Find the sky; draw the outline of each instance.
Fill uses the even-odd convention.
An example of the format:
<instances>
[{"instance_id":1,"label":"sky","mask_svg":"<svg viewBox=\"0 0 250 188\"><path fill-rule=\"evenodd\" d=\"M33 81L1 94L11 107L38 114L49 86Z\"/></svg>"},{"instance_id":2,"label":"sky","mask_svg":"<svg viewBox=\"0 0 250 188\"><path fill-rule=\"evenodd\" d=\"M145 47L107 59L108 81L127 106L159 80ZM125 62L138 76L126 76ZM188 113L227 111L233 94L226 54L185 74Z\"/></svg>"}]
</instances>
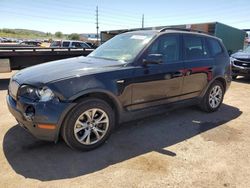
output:
<instances>
[{"instance_id":1,"label":"sky","mask_svg":"<svg viewBox=\"0 0 250 188\"><path fill-rule=\"evenodd\" d=\"M83 0L0 0L0 28L9 28L30 29L54 33L60 31L66 34L73 33L96 33L96 5L99 9L99 31L119 29L139 28L142 24L142 16L144 13L144 27L163 26L181 24L201 23L218 21L241 29L250 29L249 0L208 0L204 1L200 0L159 0L155 1L131 0L125 0L121 1L115 0L93 0L89 1Z\"/></svg>"}]
</instances>

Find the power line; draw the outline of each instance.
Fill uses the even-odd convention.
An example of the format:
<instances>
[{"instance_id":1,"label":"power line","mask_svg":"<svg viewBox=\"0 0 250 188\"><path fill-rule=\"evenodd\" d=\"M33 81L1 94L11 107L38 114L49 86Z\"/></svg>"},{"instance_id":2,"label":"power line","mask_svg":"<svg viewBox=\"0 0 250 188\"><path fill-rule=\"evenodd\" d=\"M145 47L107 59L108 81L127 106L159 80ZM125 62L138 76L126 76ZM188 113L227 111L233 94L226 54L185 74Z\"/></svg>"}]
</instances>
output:
<instances>
[{"instance_id":1,"label":"power line","mask_svg":"<svg viewBox=\"0 0 250 188\"><path fill-rule=\"evenodd\" d=\"M121 22L120 21L131 24L131 22L136 23L140 22L139 21L139 20L135 18L133 19L125 18L127 19L118 19L117 17L111 16L107 16L102 14L101 15L103 15L102 20L107 21L111 20L109 21L113 21L111 22L117 21ZM49 18L53 17L52 18L60 20L64 14L68 18L74 18L74 20L80 21L82 20L86 20L88 23L89 19L87 18L85 18L81 15L78 16L70 14L70 12L66 11L62 11L63 15L59 15L60 16L58 19L58 15L54 15L50 16ZM23 9L26 12L13 12L13 10L11 9L6 8L2 11L12 13L16 15L18 14L21 15L27 15L26 11L27 12L29 13L27 14L33 17L44 17L46 16L40 16L35 12L34 11L35 15L31 12L35 10L27 9L27 7ZM83 12L80 12L78 13L83 14ZM99 16L100 16L100 10L99 12ZM46 15L46 13L45 13L42 15ZM46 18L48 18L49 17L47 15ZM41 9L42 11L43 14L43 9ZM79 16L81 19L79 20ZM41 12L40 10L39 12ZM93 13L93 10L92 11Z\"/></svg>"},{"instance_id":2,"label":"power line","mask_svg":"<svg viewBox=\"0 0 250 188\"><path fill-rule=\"evenodd\" d=\"M94 8L95 9L94 5L93 7L87 6L91 8L88 8L84 7L84 8L68 6L68 3L67 6L62 6L60 3L60 9L59 7L59 3L58 6L55 8L51 8L49 10L47 6L46 8L42 2L41 6L34 6L34 8L29 8L23 4L19 3L21 4L17 4L17 7L19 7L19 10L27 10L30 12L36 12L36 10L39 10L39 12L50 13L51 13L51 9L52 9L52 11L56 9L57 10L64 10L66 11L61 11L61 13L66 14L78 13L82 15L83 13L90 14L88 13L93 13ZM126 20L139 20L130 14L130 13L124 14L124 10L120 12L119 11L119 16L122 17L126 17ZM99 12L108 17L112 17L113 14L114 16L114 12L110 11L107 9L100 9L99 7ZM9 8L9 10L13 10L12 7L8 7L7 6L7 10ZM41 3L38 1L34 1L37 2L33 5L36 5L36 3ZM133 13L131 12L132 14L136 14L133 12ZM6 8L6 7L4 7L5 10ZM68 11L71 10L73 11ZM52 2L54 2L53 0Z\"/></svg>"}]
</instances>

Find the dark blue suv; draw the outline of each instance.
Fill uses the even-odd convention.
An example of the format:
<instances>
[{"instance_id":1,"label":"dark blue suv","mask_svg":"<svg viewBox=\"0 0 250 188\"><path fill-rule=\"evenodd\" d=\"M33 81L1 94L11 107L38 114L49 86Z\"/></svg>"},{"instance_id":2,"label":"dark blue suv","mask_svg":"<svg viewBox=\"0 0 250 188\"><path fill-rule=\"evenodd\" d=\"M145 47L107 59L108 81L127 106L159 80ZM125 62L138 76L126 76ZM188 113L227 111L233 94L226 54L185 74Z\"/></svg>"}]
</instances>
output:
<instances>
[{"instance_id":1,"label":"dark blue suv","mask_svg":"<svg viewBox=\"0 0 250 188\"><path fill-rule=\"evenodd\" d=\"M60 135L70 147L82 150L90 150L102 144L108 138L115 126L120 123L145 116L150 112L154 113L162 108L166 109L171 106L181 102L192 102L198 105L207 112L214 112L219 108L223 100L224 94L231 82L231 75L230 60L226 50L220 39L197 32L166 28L160 31L135 31L118 35L102 45L86 57L80 57L51 62L21 70L11 78L7 98L9 109L21 126L28 130L37 138L56 142Z\"/></svg>"}]
</instances>

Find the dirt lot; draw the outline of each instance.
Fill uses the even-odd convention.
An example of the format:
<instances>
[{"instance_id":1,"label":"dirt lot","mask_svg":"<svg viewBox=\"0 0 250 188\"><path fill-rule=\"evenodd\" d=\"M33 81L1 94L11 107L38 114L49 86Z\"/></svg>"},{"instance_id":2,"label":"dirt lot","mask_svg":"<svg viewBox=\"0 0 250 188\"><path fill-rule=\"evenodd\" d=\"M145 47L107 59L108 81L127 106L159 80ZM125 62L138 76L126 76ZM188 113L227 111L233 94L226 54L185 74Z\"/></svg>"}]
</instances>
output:
<instances>
[{"instance_id":1,"label":"dirt lot","mask_svg":"<svg viewBox=\"0 0 250 188\"><path fill-rule=\"evenodd\" d=\"M104 146L93 151L84 153L70 150L63 142L57 144L40 141L34 138L19 126L7 109L5 98L10 74L0 74L0 122L0 187L127 187L226 187L250 187L250 89L250 80L239 78L237 82L233 82L225 97L224 103L218 112L211 114L206 114L193 107L175 110L167 113L124 125L115 132Z\"/></svg>"}]
</instances>

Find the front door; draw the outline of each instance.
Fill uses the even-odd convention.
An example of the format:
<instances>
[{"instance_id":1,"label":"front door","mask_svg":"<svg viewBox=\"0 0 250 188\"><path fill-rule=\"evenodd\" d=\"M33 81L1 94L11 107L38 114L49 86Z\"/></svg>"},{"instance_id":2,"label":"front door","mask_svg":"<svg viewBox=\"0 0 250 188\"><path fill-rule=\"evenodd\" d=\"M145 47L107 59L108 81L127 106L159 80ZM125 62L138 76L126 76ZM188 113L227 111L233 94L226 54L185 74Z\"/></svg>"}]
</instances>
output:
<instances>
[{"instance_id":1,"label":"front door","mask_svg":"<svg viewBox=\"0 0 250 188\"><path fill-rule=\"evenodd\" d=\"M146 57L151 54L161 54L163 57L163 62L159 64L149 64L145 65L141 64L135 68L135 75L132 87L132 104L128 109L133 110L153 106L169 102L177 101L181 93L183 80L183 70L184 66L182 61L180 59L180 36L177 34L168 34L159 37L146 51L142 57Z\"/></svg>"}]
</instances>

